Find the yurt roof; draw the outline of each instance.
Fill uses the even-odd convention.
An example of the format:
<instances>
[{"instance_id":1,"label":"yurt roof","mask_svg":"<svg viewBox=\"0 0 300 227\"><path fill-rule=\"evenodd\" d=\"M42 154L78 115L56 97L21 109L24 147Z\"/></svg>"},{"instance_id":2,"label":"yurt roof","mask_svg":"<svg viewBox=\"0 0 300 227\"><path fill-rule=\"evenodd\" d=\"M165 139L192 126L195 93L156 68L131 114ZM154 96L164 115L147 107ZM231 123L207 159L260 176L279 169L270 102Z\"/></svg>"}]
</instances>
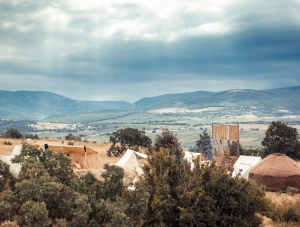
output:
<instances>
[{"instance_id":1,"label":"yurt roof","mask_svg":"<svg viewBox=\"0 0 300 227\"><path fill-rule=\"evenodd\" d=\"M294 160L283 154L275 153L276 154L271 154L264 159L250 170L251 173L258 175L268 176L281 177L286 177L293 176L297 175L300 176L300 169L296 162Z\"/></svg>"}]
</instances>

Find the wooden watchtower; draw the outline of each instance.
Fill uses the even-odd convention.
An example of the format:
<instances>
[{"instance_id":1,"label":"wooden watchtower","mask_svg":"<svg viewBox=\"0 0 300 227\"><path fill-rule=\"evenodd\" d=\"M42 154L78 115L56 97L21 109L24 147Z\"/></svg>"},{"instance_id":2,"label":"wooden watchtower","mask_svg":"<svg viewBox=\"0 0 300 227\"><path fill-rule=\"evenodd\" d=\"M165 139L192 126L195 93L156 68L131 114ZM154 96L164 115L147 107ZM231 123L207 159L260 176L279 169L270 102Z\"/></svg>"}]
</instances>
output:
<instances>
[{"instance_id":1,"label":"wooden watchtower","mask_svg":"<svg viewBox=\"0 0 300 227\"><path fill-rule=\"evenodd\" d=\"M237 142L237 154L238 158L240 156L239 139L239 125L223 125L225 124L218 125L214 125L213 123L212 128L212 147L213 151L212 152L214 158L215 154L215 149L217 145L217 149L218 153L221 157L221 165L225 166L229 163L230 151L230 141L232 140L236 140ZM227 140L227 148L225 151L225 143ZM221 143L219 146L219 142ZM221 145L221 150L220 148Z\"/></svg>"}]
</instances>

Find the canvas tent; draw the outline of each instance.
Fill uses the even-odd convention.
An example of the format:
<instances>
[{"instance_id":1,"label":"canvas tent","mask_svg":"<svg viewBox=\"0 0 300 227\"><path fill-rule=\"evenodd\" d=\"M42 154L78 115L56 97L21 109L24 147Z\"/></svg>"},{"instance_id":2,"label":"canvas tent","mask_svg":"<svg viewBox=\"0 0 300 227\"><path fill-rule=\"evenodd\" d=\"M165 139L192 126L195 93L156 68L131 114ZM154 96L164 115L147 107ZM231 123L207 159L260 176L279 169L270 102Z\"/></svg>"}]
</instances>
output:
<instances>
[{"instance_id":1,"label":"canvas tent","mask_svg":"<svg viewBox=\"0 0 300 227\"><path fill-rule=\"evenodd\" d=\"M261 161L262 161L261 157L257 156L248 156L240 155L236 162L235 163L233 167L234 167L233 176L236 176L239 172L241 169L241 177L242 177L248 180L249 176L250 169Z\"/></svg>"},{"instance_id":2,"label":"canvas tent","mask_svg":"<svg viewBox=\"0 0 300 227\"><path fill-rule=\"evenodd\" d=\"M136 171L138 175L144 174L143 173L143 171L136 157L136 155L137 155L142 158L147 158L147 155L142 153L138 152L128 149L122 157L115 165L123 168L125 172L132 173L133 173Z\"/></svg>"},{"instance_id":3,"label":"canvas tent","mask_svg":"<svg viewBox=\"0 0 300 227\"><path fill-rule=\"evenodd\" d=\"M277 154L271 154L264 159L258 164L250 170L249 179L255 182L258 186L262 184L266 186L266 190L271 191L279 191L286 192L287 187L294 187L300 189L300 169L296 162L292 159L285 155L276 153Z\"/></svg>"},{"instance_id":4,"label":"canvas tent","mask_svg":"<svg viewBox=\"0 0 300 227\"><path fill-rule=\"evenodd\" d=\"M51 150L58 152L60 151L67 155L71 158L73 163L78 163L81 167L83 169L96 169L101 167L102 165L101 161L97 152L92 149L88 147L80 146L60 146L48 145L48 149Z\"/></svg>"},{"instance_id":5,"label":"canvas tent","mask_svg":"<svg viewBox=\"0 0 300 227\"><path fill-rule=\"evenodd\" d=\"M200 161L201 162L206 160L203 155L202 153L190 152L186 151L184 155L184 158L183 159L187 160L191 165L191 170L193 170L194 166L194 161L192 160L196 159Z\"/></svg>"},{"instance_id":6,"label":"canvas tent","mask_svg":"<svg viewBox=\"0 0 300 227\"><path fill-rule=\"evenodd\" d=\"M20 171L21 169L21 165L16 163L12 163L11 160L11 159L15 157L15 155L19 155L21 152L22 146L14 146L14 147L10 156L1 156L0 159L6 163L10 165L10 170L12 173L17 175Z\"/></svg>"}]
</instances>

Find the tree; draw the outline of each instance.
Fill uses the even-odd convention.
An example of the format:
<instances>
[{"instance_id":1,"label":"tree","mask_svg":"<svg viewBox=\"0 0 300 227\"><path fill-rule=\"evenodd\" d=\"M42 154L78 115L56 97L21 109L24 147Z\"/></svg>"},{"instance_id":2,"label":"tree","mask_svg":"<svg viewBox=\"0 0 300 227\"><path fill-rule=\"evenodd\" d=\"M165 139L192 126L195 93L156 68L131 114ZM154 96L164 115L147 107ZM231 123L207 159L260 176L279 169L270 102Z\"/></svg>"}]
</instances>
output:
<instances>
[{"instance_id":1,"label":"tree","mask_svg":"<svg viewBox=\"0 0 300 227\"><path fill-rule=\"evenodd\" d=\"M16 179L12 173L10 171L9 165L7 164L1 160L0 161L0 193L5 190L5 188L9 187L13 187L15 183Z\"/></svg>"},{"instance_id":2,"label":"tree","mask_svg":"<svg viewBox=\"0 0 300 227\"><path fill-rule=\"evenodd\" d=\"M168 150L161 148L161 150L153 153L148 159L148 163L143 167L144 173L142 177L146 185L145 189L148 191L149 195L148 209L145 215L145 222L144 226L241 226L260 226L262 219L257 216L257 212L263 214L268 208L268 202L265 197L265 193L262 188L258 187L251 182L237 176L233 178L227 171L229 170L215 164L214 160L210 165L206 164L200 165L199 161L195 159L195 167L192 172L189 165L183 162L177 163Z\"/></svg>"},{"instance_id":3,"label":"tree","mask_svg":"<svg viewBox=\"0 0 300 227\"><path fill-rule=\"evenodd\" d=\"M0 223L6 220L10 220L17 221L20 226L60 226L59 223L64 222L66 226L134 226L133 222L142 223L141 218L134 217L133 210L137 212L136 204L146 204L142 200L147 198L143 192L139 193L126 193L125 188L123 184L124 170L117 166L104 165L106 171L101 174L102 180L97 179L90 173L85 176L81 177L74 173L70 166L71 160L60 152L54 152L50 150L43 151L40 149L28 144L24 144L20 154L14 158L13 162L22 164L21 170L16 180L16 185L8 184L11 177L8 172L8 166L3 163L0 173L0 180L4 175L4 180L0 182L2 192L0 194ZM2 187L5 181L8 187ZM129 216L135 220L132 222ZM126 204L128 200L130 203Z\"/></svg>"},{"instance_id":4,"label":"tree","mask_svg":"<svg viewBox=\"0 0 300 227\"><path fill-rule=\"evenodd\" d=\"M39 138L40 137L36 134L27 133L22 136L26 139L31 138L29 139L34 139L38 140Z\"/></svg>"},{"instance_id":5,"label":"tree","mask_svg":"<svg viewBox=\"0 0 300 227\"><path fill-rule=\"evenodd\" d=\"M300 146L298 138L299 138L298 132L297 129L289 126L287 124L280 121L276 121L271 123L265 133L265 137L262 142L262 146L264 146L264 157L270 155L268 154L277 153L282 153L288 156L293 159L300 159L300 149L299 151Z\"/></svg>"},{"instance_id":6,"label":"tree","mask_svg":"<svg viewBox=\"0 0 300 227\"><path fill-rule=\"evenodd\" d=\"M202 134L199 134L200 138L197 142L196 140L195 152L200 153L202 153L205 158L209 160L213 159L212 158L212 149L211 138L209 134L208 134L206 129L205 129Z\"/></svg>"},{"instance_id":7,"label":"tree","mask_svg":"<svg viewBox=\"0 0 300 227\"><path fill-rule=\"evenodd\" d=\"M114 132L112 136L110 136L110 141L112 144L108 151L107 150L107 155L110 156L113 154L114 156L118 156L128 149L132 149L135 150L139 148L139 147L144 148L151 149L151 145L152 141L149 137L145 135L145 131L141 131L137 129L131 128L127 128L121 129Z\"/></svg>"},{"instance_id":8,"label":"tree","mask_svg":"<svg viewBox=\"0 0 300 227\"><path fill-rule=\"evenodd\" d=\"M178 140L177 136L171 131L166 127L167 128L162 128L162 133L158 135L156 135L156 139L153 146L153 151L159 152L163 147L163 149L167 149L170 153L170 155L175 156L178 160L178 162L181 157L182 159L182 154L183 148L182 150L181 144Z\"/></svg>"},{"instance_id":9,"label":"tree","mask_svg":"<svg viewBox=\"0 0 300 227\"><path fill-rule=\"evenodd\" d=\"M230 147L230 156L237 156L237 141L232 141ZM239 147L240 155L243 155L244 153L244 149L241 144L242 143L239 143Z\"/></svg>"},{"instance_id":10,"label":"tree","mask_svg":"<svg viewBox=\"0 0 300 227\"><path fill-rule=\"evenodd\" d=\"M19 139L23 138L23 137L22 133L18 130L14 128L11 128L7 129L3 134L2 132L2 137L5 138L10 138Z\"/></svg>"},{"instance_id":11,"label":"tree","mask_svg":"<svg viewBox=\"0 0 300 227\"><path fill-rule=\"evenodd\" d=\"M81 137L80 136L76 136L71 133L69 133L65 138L66 140L70 140L81 141Z\"/></svg>"}]
</instances>

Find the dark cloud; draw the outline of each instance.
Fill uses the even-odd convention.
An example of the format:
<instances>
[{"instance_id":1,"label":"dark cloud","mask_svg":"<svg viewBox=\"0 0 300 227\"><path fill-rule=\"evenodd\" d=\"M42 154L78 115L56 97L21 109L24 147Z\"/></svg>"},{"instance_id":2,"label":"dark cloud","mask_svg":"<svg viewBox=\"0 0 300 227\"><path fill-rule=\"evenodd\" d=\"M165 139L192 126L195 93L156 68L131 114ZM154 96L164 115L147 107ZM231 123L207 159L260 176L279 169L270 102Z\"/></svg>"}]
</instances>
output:
<instances>
[{"instance_id":1,"label":"dark cloud","mask_svg":"<svg viewBox=\"0 0 300 227\"><path fill-rule=\"evenodd\" d=\"M6 81L0 89L8 89L17 90L32 89L34 81L46 83L61 83L72 80L72 86L48 86L48 90L76 98L83 97L94 99L91 92L81 89L79 85L99 87L96 97L119 98L131 100L158 94L190 91L195 90L220 90L232 88L252 88L256 89L300 85L300 30L299 1L281 2L283 1L263 2L258 1L230 3L225 1L216 6L198 1L186 3L178 1L148 4L140 1L125 4L115 1L111 3L86 1L86 4L78 4L75 0L46 2L22 1L18 4L14 1L0 3L0 79ZM139 90L139 95L123 94L128 90ZM23 78L32 82L16 83L14 78ZM78 95L71 92L74 87L78 87ZM110 96L106 93L111 91L115 91ZM153 89L144 89L151 85Z\"/></svg>"}]
</instances>

